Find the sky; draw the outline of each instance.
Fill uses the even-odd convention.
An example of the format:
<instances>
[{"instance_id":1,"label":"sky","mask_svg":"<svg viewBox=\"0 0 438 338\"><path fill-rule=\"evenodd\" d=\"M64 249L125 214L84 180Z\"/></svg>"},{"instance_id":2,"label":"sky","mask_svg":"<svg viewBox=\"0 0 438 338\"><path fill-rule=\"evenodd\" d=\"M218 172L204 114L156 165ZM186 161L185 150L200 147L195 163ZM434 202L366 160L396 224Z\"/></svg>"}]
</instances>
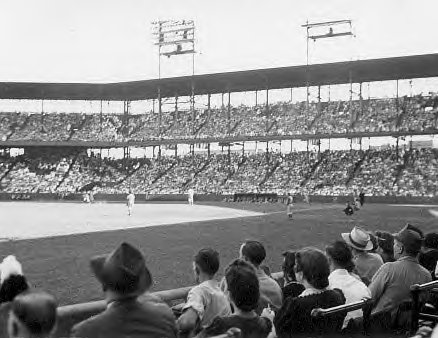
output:
<instances>
[{"instance_id":1,"label":"sky","mask_svg":"<svg viewBox=\"0 0 438 338\"><path fill-rule=\"evenodd\" d=\"M202 0L163 0L157 1L129 0L0 0L0 81L73 82L115 82L158 78L158 63L157 52L152 41L151 22L155 20L174 19L194 19L196 27L196 44L195 73L199 74L306 64L306 45L305 30L300 26L307 21L312 22L345 19L352 19L355 38L323 39L309 45L310 63L320 63L349 60L432 53L438 52L437 38L438 32L438 22L435 17L438 9L438 0L370 0L366 1L346 0L272 0L268 1L250 0L224 0L220 1ZM191 57L179 56L163 60L162 77L168 77L191 74Z\"/></svg>"}]
</instances>

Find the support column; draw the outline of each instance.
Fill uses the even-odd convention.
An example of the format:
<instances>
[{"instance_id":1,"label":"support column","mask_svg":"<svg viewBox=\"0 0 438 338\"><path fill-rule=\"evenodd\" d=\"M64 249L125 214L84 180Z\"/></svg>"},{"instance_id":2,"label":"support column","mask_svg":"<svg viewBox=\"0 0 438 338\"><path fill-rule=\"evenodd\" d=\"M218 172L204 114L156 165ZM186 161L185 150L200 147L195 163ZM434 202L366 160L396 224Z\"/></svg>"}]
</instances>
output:
<instances>
[{"instance_id":1,"label":"support column","mask_svg":"<svg viewBox=\"0 0 438 338\"><path fill-rule=\"evenodd\" d=\"M207 146L207 152L209 158L211 154L210 151L210 143L208 143Z\"/></svg>"},{"instance_id":2,"label":"support column","mask_svg":"<svg viewBox=\"0 0 438 338\"><path fill-rule=\"evenodd\" d=\"M192 134L194 134L196 129L195 122L196 115L195 108L195 89L194 82L192 79L191 88L191 99L190 97L191 103L192 122ZM193 55L194 57L194 54Z\"/></svg>"},{"instance_id":3,"label":"support column","mask_svg":"<svg viewBox=\"0 0 438 338\"><path fill-rule=\"evenodd\" d=\"M363 106L362 89L362 82L360 82L359 91L360 108L360 117L363 117L364 113L363 115Z\"/></svg>"},{"instance_id":4,"label":"support column","mask_svg":"<svg viewBox=\"0 0 438 338\"><path fill-rule=\"evenodd\" d=\"M102 133L103 129L102 131L103 117L103 103L101 99L100 101L100 133Z\"/></svg>"},{"instance_id":5,"label":"support column","mask_svg":"<svg viewBox=\"0 0 438 338\"><path fill-rule=\"evenodd\" d=\"M354 122L355 118L355 117L353 113L353 106L352 101L353 91L352 76L352 72L350 69L349 73L350 85L350 97L349 102L350 120L351 125Z\"/></svg>"},{"instance_id":6,"label":"support column","mask_svg":"<svg viewBox=\"0 0 438 338\"><path fill-rule=\"evenodd\" d=\"M211 96L210 92L207 96L208 101L207 102L208 119L209 120L211 116Z\"/></svg>"},{"instance_id":7,"label":"support column","mask_svg":"<svg viewBox=\"0 0 438 338\"><path fill-rule=\"evenodd\" d=\"M256 89L255 94L255 106L259 105L258 104L258 92Z\"/></svg>"},{"instance_id":8,"label":"support column","mask_svg":"<svg viewBox=\"0 0 438 338\"><path fill-rule=\"evenodd\" d=\"M175 144L175 157L179 156L178 155L178 144Z\"/></svg>"},{"instance_id":9,"label":"support column","mask_svg":"<svg viewBox=\"0 0 438 338\"><path fill-rule=\"evenodd\" d=\"M397 78L396 83L396 110L398 113L399 109L399 81Z\"/></svg>"},{"instance_id":10,"label":"support column","mask_svg":"<svg viewBox=\"0 0 438 338\"><path fill-rule=\"evenodd\" d=\"M293 102L293 88L290 88L290 100L292 104Z\"/></svg>"},{"instance_id":11,"label":"support column","mask_svg":"<svg viewBox=\"0 0 438 338\"><path fill-rule=\"evenodd\" d=\"M175 107L174 120L174 124L177 125L178 121L179 114L178 107L178 96L179 95L175 94Z\"/></svg>"},{"instance_id":12,"label":"support column","mask_svg":"<svg viewBox=\"0 0 438 338\"><path fill-rule=\"evenodd\" d=\"M230 128L231 128L230 124L231 120L230 122L231 116L231 105L230 101L231 99L230 95L230 91L228 91L228 101L227 118L227 134L231 133L230 132Z\"/></svg>"},{"instance_id":13,"label":"support column","mask_svg":"<svg viewBox=\"0 0 438 338\"><path fill-rule=\"evenodd\" d=\"M159 86L158 89L158 106L159 122L159 126L158 130L159 134L159 137L161 137L162 127L162 105L161 94L161 90Z\"/></svg>"},{"instance_id":14,"label":"support column","mask_svg":"<svg viewBox=\"0 0 438 338\"><path fill-rule=\"evenodd\" d=\"M318 85L318 107L317 109L318 115L321 114L322 111L321 106L321 87L322 86Z\"/></svg>"},{"instance_id":15,"label":"support column","mask_svg":"<svg viewBox=\"0 0 438 338\"><path fill-rule=\"evenodd\" d=\"M265 107L266 111L265 110L266 124L266 133L268 132L269 124L269 92L269 88L267 88L266 91L266 103Z\"/></svg>"}]
</instances>

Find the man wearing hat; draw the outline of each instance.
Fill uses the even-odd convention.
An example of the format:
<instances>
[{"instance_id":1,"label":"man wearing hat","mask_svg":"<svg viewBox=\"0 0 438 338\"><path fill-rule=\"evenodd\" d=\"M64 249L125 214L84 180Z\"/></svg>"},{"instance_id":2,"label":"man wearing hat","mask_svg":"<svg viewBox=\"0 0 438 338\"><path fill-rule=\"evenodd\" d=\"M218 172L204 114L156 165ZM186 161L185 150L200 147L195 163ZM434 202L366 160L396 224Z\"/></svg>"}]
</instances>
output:
<instances>
[{"instance_id":1,"label":"man wearing hat","mask_svg":"<svg viewBox=\"0 0 438 338\"><path fill-rule=\"evenodd\" d=\"M397 261L385 263L377 272L373 278L369 287L374 302L373 313L381 312L396 309L398 305L406 301L410 300L410 287L415 284L423 284L431 281L431 277L430 272L419 264L417 257L420 252L424 238L421 230L414 226L408 224L399 232L393 235L394 239L394 255Z\"/></svg>"},{"instance_id":2,"label":"man wearing hat","mask_svg":"<svg viewBox=\"0 0 438 338\"><path fill-rule=\"evenodd\" d=\"M373 248L373 244L371 240L370 235L363 229L357 226L352 229L351 233L342 233L342 237L347 244L351 247L354 258L355 270L365 283L368 284L378 269L383 265L383 261L380 255L370 252Z\"/></svg>"},{"instance_id":3,"label":"man wearing hat","mask_svg":"<svg viewBox=\"0 0 438 338\"><path fill-rule=\"evenodd\" d=\"M138 297L146 292L152 284L152 277L146 265L142 253L134 247L127 243L122 243L117 249L107 256L98 256L91 259L91 267L93 272L102 285L105 296L107 307L105 311L78 324L73 327L71 336L85 338L152 337L160 338L165 337L176 337L176 323L172 312L168 306L160 302L153 302L149 300L139 302Z\"/></svg>"}]
</instances>

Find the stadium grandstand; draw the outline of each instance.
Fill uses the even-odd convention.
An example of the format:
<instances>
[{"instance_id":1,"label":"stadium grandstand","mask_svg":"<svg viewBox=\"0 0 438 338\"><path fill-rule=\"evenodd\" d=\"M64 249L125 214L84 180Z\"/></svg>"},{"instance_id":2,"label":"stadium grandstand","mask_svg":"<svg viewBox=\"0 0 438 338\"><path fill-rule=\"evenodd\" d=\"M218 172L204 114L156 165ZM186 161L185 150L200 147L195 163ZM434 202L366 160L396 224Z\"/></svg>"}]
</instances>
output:
<instances>
[{"instance_id":1,"label":"stadium grandstand","mask_svg":"<svg viewBox=\"0 0 438 338\"><path fill-rule=\"evenodd\" d=\"M74 82L0 82L0 225L0 338L144 338L242 338L351 337L438 338L438 53L404 55L397 50L394 56L310 63L309 43L336 37L356 37L351 19L302 24L307 32L307 61L283 68L272 62L250 70L195 73L195 53L199 53L193 20L152 21L154 44L158 51L158 76L136 81ZM127 32L139 22L126 20L126 6L109 2L102 8L76 2L83 22L91 12L93 28L102 25L107 35L89 40L112 45L101 54L118 54L108 35L122 33L125 54L136 39L129 40ZM191 59L191 76L163 77L161 57L174 60L179 54ZM245 28L227 33L248 35L246 18L228 14L228 23L212 24L222 37L233 22ZM254 7L254 14L245 7L245 16L252 13L251 22L263 27L268 13ZM270 21L292 20L295 13L279 13ZM248 40L265 42L259 30ZM69 25L70 43L79 36ZM57 8L55 3L42 8L49 12ZM128 9L140 12L139 2ZM395 22L388 19L378 30ZM202 8L201 1L189 10ZM423 10L426 18L434 11ZM257 12L263 14L263 20L257 20ZM380 3L382 13L389 13Z\"/></svg>"},{"instance_id":2,"label":"stadium grandstand","mask_svg":"<svg viewBox=\"0 0 438 338\"><path fill-rule=\"evenodd\" d=\"M47 106L51 100L70 102L75 100L97 102L97 111L80 112L12 111L0 113L0 132L2 156L0 187L3 194L53 194L67 199L93 186L101 194L124 194L127 190L154 195L184 194L190 185L198 194L233 195L237 193L296 194L304 191L316 196L348 196L360 190L371 196L410 196L434 198L437 193L438 154L436 148L438 124L438 96L433 87L417 95L399 94L399 81L433 79L438 76L438 54L431 54L315 65L280 68L110 84L0 83L0 98L4 100L38 100ZM351 89L349 100L322 100L320 88L329 87L333 91L344 84L360 88L355 99ZM251 106L231 102L232 95L249 91L265 94L265 103ZM192 82L197 100L207 97L207 105L200 109L178 108L178 98L189 96ZM395 83L396 91L392 97L369 97L369 86L378 86L383 81ZM308 75L310 84L318 95L315 100L293 102L293 92L306 87ZM289 101L272 102L269 98L269 92L286 88L290 93ZM152 111L132 113L131 108L136 102L154 100ZM102 113L103 101L123 103L123 111ZM217 108L210 105L212 95L222 95L222 103ZM335 143L340 140L350 145L349 149L337 149ZM376 146L374 141L384 137L390 140L383 146ZM165 100L173 102L172 107L164 104ZM368 98L365 94L365 82L368 86Z\"/></svg>"}]
</instances>

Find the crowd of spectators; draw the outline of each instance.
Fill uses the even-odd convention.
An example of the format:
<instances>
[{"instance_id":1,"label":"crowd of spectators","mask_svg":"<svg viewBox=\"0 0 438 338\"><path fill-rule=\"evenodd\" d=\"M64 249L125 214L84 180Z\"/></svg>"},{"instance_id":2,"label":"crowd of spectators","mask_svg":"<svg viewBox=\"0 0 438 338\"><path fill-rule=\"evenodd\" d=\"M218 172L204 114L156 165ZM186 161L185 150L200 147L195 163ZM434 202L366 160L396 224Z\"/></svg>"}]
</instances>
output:
<instances>
[{"instance_id":1,"label":"crowd of spectators","mask_svg":"<svg viewBox=\"0 0 438 338\"><path fill-rule=\"evenodd\" d=\"M415 284L425 284L437 278L438 244L438 232L425 234L416 226L408 224L393 236L381 230L373 233L356 226L348 233L339 234L339 238L326 246L325 251L312 247L297 248L283 253L282 276L274 278L265 264L267 253L261 241L247 240L236 251L236 259L226 266L222 280L215 278L221 268L219 252L212 248L202 248L193 257L193 275L197 285L191 288L185 301L170 308L159 296L150 293L153 277L140 250L128 243L122 243L110 254L91 257L90 264L92 272L101 285L107 305L103 312L75 324L69 336L86 338L103 337L199 337L213 337L227 333L231 329L243 338L280 338L301 335L312 336L363 333L364 314L361 309L348 312L338 312L326 317L315 316L315 309L326 309L369 299L371 327L374 333L407 332L411 329L406 316L412 301L410 287ZM35 290L27 281L21 265L14 256L7 256L0 265L0 312L8 313L7 324L1 327L10 338L50 337L57 328L57 301L49 293ZM437 311L438 304L433 296L425 294L421 299L421 306L427 304L429 311ZM421 328L419 332L431 334L432 329Z\"/></svg>"},{"instance_id":2,"label":"crowd of spectators","mask_svg":"<svg viewBox=\"0 0 438 338\"><path fill-rule=\"evenodd\" d=\"M161 124L157 113L150 112L141 115L65 113L20 113L4 112L0 113L0 140L53 141L139 141L157 139L222 137L239 135L254 136L299 135L303 134L399 131L417 131L436 130L438 121L438 100L436 96L405 97L398 99L377 99L324 102L297 103L281 102L252 107L243 105L232 107L229 113L227 107L208 109L162 111Z\"/></svg>"},{"instance_id":3,"label":"crowd of spectators","mask_svg":"<svg viewBox=\"0 0 438 338\"><path fill-rule=\"evenodd\" d=\"M286 154L271 152L248 153L236 152L213 154L208 155L199 153L182 156L161 156L150 159L142 158L111 159L83 152L63 153L44 153L34 156L21 155L14 157L3 155L0 165L0 190L9 193L58 193L67 194L95 188L95 192L112 194L125 193L130 189L136 194L185 194L190 187L198 194L213 194L232 195L236 193L274 193L285 196L289 193L331 196L351 195L360 190L368 196L417 196L432 197L437 195L438 185L436 174L438 170L438 151L432 148L410 149L399 149L398 153L392 148L382 149L312 152L293 152Z\"/></svg>"}]
</instances>

